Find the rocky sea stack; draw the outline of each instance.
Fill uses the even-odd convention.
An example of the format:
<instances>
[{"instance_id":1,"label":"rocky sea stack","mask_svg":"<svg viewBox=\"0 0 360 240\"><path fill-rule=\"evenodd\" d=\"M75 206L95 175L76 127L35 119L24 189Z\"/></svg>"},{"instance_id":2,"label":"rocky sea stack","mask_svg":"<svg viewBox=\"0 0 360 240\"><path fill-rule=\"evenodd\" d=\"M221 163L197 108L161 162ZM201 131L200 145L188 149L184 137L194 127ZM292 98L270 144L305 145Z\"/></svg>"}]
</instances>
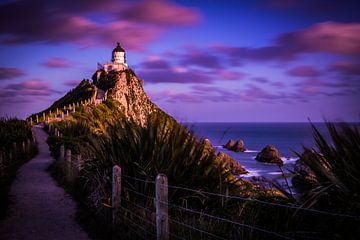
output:
<instances>
[{"instance_id":1,"label":"rocky sea stack","mask_svg":"<svg viewBox=\"0 0 360 240\"><path fill-rule=\"evenodd\" d=\"M283 165L283 161L282 161L278 150L272 145L267 145L267 146L263 148L261 152L258 153L255 159L260 162L270 163L274 163L280 165L278 166L282 166Z\"/></svg>"},{"instance_id":2,"label":"rocky sea stack","mask_svg":"<svg viewBox=\"0 0 360 240\"><path fill-rule=\"evenodd\" d=\"M230 139L223 147L226 149L236 152L242 152L246 151L245 144L244 146L244 141L240 139L239 140L235 142L235 140L234 139Z\"/></svg>"}]
</instances>

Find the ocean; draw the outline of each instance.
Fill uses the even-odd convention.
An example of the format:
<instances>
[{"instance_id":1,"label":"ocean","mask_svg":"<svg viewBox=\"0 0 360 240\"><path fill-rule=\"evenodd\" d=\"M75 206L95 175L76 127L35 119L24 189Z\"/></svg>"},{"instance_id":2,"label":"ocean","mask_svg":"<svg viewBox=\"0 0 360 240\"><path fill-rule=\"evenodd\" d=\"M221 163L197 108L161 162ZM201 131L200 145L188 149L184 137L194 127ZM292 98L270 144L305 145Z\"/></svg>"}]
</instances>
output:
<instances>
[{"instance_id":1,"label":"ocean","mask_svg":"<svg viewBox=\"0 0 360 240\"><path fill-rule=\"evenodd\" d=\"M295 152L300 153L304 152L302 146L315 147L315 143L313 137L310 123L188 123L187 126L194 130L197 138L209 138L216 150L217 151L222 151L228 154L241 163L250 173L240 176L245 178L256 177L264 177L270 180L275 181L283 185L285 184L282 174L278 166L274 164L262 163L255 160L255 156L268 144L272 144L278 149L284 163L283 169L285 173L289 173L289 170L293 170L294 165L298 158ZM227 150L222 147L231 138L235 140L242 139L248 151L241 153L237 153ZM326 127L324 123L314 123L319 131L328 137Z\"/></svg>"}]
</instances>

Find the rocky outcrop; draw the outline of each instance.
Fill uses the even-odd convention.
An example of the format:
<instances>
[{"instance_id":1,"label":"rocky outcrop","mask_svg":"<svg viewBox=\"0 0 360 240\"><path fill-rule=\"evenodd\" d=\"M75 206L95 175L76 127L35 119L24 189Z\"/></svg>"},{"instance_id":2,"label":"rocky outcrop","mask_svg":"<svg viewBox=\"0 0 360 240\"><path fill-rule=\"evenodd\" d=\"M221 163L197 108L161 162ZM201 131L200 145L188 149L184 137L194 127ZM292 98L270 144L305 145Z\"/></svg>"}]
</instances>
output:
<instances>
[{"instance_id":1,"label":"rocky outcrop","mask_svg":"<svg viewBox=\"0 0 360 240\"><path fill-rule=\"evenodd\" d=\"M232 174L236 175L245 174L249 172L237 161L228 155L222 152L219 152L217 155L218 160L222 163L225 168L225 169L229 170Z\"/></svg>"},{"instance_id":2,"label":"rocky outcrop","mask_svg":"<svg viewBox=\"0 0 360 240\"><path fill-rule=\"evenodd\" d=\"M279 165L281 166L283 165L283 161L282 161L279 153L275 146L271 145L267 145L266 147L262 149L262 151L258 153L255 159L260 162L270 163L274 163Z\"/></svg>"},{"instance_id":3,"label":"rocky outcrop","mask_svg":"<svg viewBox=\"0 0 360 240\"><path fill-rule=\"evenodd\" d=\"M226 149L236 152L244 152L246 150L243 140L239 139L239 140L235 142L233 139L230 139L223 147Z\"/></svg>"},{"instance_id":4,"label":"rocky outcrop","mask_svg":"<svg viewBox=\"0 0 360 240\"><path fill-rule=\"evenodd\" d=\"M204 151L210 152L214 151L213 145L212 144L210 140L209 139L205 139L203 140L204 146Z\"/></svg>"},{"instance_id":5,"label":"rocky outcrop","mask_svg":"<svg viewBox=\"0 0 360 240\"><path fill-rule=\"evenodd\" d=\"M294 175L292 178L292 183L294 187L301 191L305 191L313 188L317 186L318 184L318 180L316 176L312 170L304 163L304 158L316 159L316 155L312 150L306 149L301 156L299 160L295 163L294 170Z\"/></svg>"},{"instance_id":6,"label":"rocky outcrop","mask_svg":"<svg viewBox=\"0 0 360 240\"><path fill-rule=\"evenodd\" d=\"M147 119L149 115L158 110L157 106L151 102L149 98L144 91L142 81L138 79L134 72L130 69L123 70L125 71L111 72L107 73L103 72L98 83L98 87L108 91L108 96L113 99L117 100L120 104L119 107L124 114L127 119L131 120L140 125L144 126ZM100 84L105 83L107 84Z\"/></svg>"}]
</instances>

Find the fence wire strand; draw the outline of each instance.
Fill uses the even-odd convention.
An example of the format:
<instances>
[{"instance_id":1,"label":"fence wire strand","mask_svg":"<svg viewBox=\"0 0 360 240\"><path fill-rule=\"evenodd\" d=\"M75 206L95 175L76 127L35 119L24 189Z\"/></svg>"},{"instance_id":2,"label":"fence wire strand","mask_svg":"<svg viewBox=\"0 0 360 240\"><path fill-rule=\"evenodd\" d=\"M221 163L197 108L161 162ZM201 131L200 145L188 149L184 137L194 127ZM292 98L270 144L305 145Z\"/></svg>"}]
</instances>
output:
<instances>
[{"instance_id":1,"label":"fence wire strand","mask_svg":"<svg viewBox=\"0 0 360 240\"><path fill-rule=\"evenodd\" d=\"M130 204L134 206L145 210L152 213L154 212L154 210L148 207L142 206L126 199L122 197L120 198L125 201L125 202Z\"/></svg>"},{"instance_id":2,"label":"fence wire strand","mask_svg":"<svg viewBox=\"0 0 360 240\"><path fill-rule=\"evenodd\" d=\"M127 191L131 192L135 194L151 200L153 201L155 197L151 197L147 195L131 189L129 188L124 187L124 190Z\"/></svg>"},{"instance_id":3,"label":"fence wire strand","mask_svg":"<svg viewBox=\"0 0 360 240\"><path fill-rule=\"evenodd\" d=\"M330 215L336 217L352 218L358 220L360 220L360 216L350 215L346 214L336 213L319 210L307 208L301 208L301 206L295 206L269 202L256 199L247 198L239 196L234 196L221 194L210 192L200 190L196 190L184 187L180 187L176 186L168 185L168 188L182 190L189 191L197 193L206 194L211 196L215 196L225 198L246 201L255 202L267 205L282 207L299 211L306 211L315 213L320 214Z\"/></svg>"},{"instance_id":4,"label":"fence wire strand","mask_svg":"<svg viewBox=\"0 0 360 240\"><path fill-rule=\"evenodd\" d=\"M148 180L142 179L135 177L130 176L128 175L122 174L122 177L126 177L125 178L133 180L142 182L147 183L155 184L155 181Z\"/></svg>"},{"instance_id":5,"label":"fence wire strand","mask_svg":"<svg viewBox=\"0 0 360 240\"><path fill-rule=\"evenodd\" d=\"M125 215L122 216L128 220L126 221L128 221L134 225L135 226L139 228L148 234L149 234L154 237L156 237L156 234L152 232L151 232L145 228L141 226L137 223L133 221L128 217ZM135 230L134 232L137 233L139 233ZM146 239L145 237L144 239Z\"/></svg>"},{"instance_id":6,"label":"fence wire strand","mask_svg":"<svg viewBox=\"0 0 360 240\"><path fill-rule=\"evenodd\" d=\"M177 221L171 218L169 218L169 222L170 221L179 225L186 227L186 228L194 230L205 234L215 238L218 239L226 240L226 239L211 233L204 230L199 229L192 226L184 223L182 222Z\"/></svg>"},{"instance_id":7,"label":"fence wire strand","mask_svg":"<svg viewBox=\"0 0 360 240\"><path fill-rule=\"evenodd\" d=\"M155 225L156 224L148 220L143 216L141 216L126 208L122 207L119 207L122 209L127 212L128 212L133 216L134 216L142 221L143 221L149 224L153 227L157 226Z\"/></svg>"},{"instance_id":8,"label":"fence wire strand","mask_svg":"<svg viewBox=\"0 0 360 240\"><path fill-rule=\"evenodd\" d=\"M283 239L294 239L289 237L278 233L267 230L254 225L249 225L247 224L234 221L224 218L216 216L202 212L197 211L192 209L188 209L177 205L171 204L164 202L160 202L166 204L171 207L188 212L197 214L220 221L229 223L243 227L261 232L279 237Z\"/></svg>"}]
</instances>

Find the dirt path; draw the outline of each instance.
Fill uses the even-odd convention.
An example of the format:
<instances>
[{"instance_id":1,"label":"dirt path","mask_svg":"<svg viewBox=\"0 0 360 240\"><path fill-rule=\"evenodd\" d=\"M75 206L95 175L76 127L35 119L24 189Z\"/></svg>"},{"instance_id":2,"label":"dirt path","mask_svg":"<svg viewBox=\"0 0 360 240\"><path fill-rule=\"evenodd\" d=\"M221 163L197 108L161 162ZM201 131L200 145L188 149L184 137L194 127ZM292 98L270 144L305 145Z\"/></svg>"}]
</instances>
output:
<instances>
[{"instance_id":1,"label":"dirt path","mask_svg":"<svg viewBox=\"0 0 360 240\"><path fill-rule=\"evenodd\" d=\"M62 188L58 186L46 170L53 160L49 152L46 142L47 135L39 126L35 126L34 128L39 149L39 154L33 159L21 167L17 173L17 177L11 188L10 195L13 203L10 207L8 217L0 222L0 239L12 239L16 240L29 239L43 240L64 239L68 240L73 239L79 240L86 239L90 239L87 235L75 221L76 203L66 194Z\"/></svg>"}]
</instances>

